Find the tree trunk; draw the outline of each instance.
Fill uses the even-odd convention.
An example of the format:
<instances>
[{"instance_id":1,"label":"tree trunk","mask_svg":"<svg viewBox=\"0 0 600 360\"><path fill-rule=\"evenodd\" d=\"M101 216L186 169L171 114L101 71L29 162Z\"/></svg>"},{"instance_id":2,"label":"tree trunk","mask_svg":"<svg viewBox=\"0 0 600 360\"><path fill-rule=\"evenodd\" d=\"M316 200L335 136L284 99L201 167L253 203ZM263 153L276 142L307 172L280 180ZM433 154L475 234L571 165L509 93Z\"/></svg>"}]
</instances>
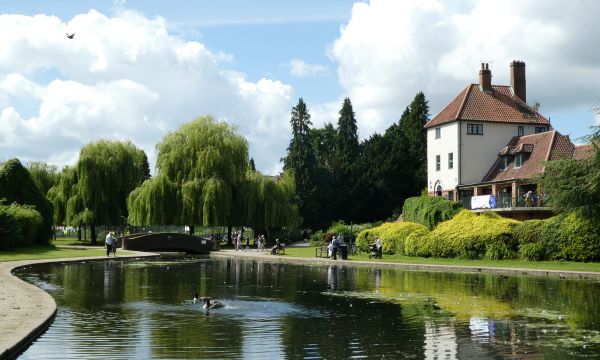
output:
<instances>
[{"instance_id":1,"label":"tree trunk","mask_svg":"<svg viewBox=\"0 0 600 360\"><path fill-rule=\"evenodd\" d=\"M190 225L189 228L189 235L194 235L195 231L195 227L194 225Z\"/></svg>"},{"instance_id":2,"label":"tree trunk","mask_svg":"<svg viewBox=\"0 0 600 360\"><path fill-rule=\"evenodd\" d=\"M82 241L81 236L82 238L81 229L81 225L78 225L77 234L77 238L78 242L81 242Z\"/></svg>"},{"instance_id":3,"label":"tree trunk","mask_svg":"<svg viewBox=\"0 0 600 360\"><path fill-rule=\"evenodd\" d=\"M96 245L96 229L94 224L90 224L91 238L91 243L92 245Z\"/></svg>"},{"instance_id":4,"label":"tree trunk","mask_svg":"<svg viewBox=\"0 0 600 360\"><path fill-rule=\"evenodd\" d=\"M83 225L83 230L84 242L87 243L87 225Z\"/></svg>"},{"instance_id":5,"label":"tree trunk","mask_svg":"<svg viewBox=\"0 0 600 360\"><path fill-rule=\"evenodd\" d=\"M233 226L229 225L227 227L227 245L229 245L233 246L232 235L232 227Z\"/></svg>"}]
</instances>

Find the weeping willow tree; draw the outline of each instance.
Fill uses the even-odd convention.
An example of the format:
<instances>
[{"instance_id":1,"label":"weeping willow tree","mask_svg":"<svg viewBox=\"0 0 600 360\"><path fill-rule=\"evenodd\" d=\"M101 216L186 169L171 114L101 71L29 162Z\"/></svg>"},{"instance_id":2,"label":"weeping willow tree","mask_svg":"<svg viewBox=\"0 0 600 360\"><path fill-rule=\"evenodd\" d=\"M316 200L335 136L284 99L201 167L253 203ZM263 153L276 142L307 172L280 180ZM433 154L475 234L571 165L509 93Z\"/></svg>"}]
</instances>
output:
<instances>
[{"instance_id":1,"label":"weeping willow tree","mask_svg":"<svg viewBox=\"0 0 600 360\"><path fill-rule=\"evenodd\" d=\"M244 189L244 194L242 208L244 212L245 223L253 227L257 232L269 234L270 229L291 226L296 226L301 222L298 213L298 207L295 201L295 182L292 174L288 170L278 177L266 176L254 171L248 171L246 183Z\"/></svg>"},{"instance_id":2,"label":"weeping willow tree","mask_svg":"<svg viewBox=\"0 0 600 360\"><path fill-rule=\"evenodd\" d=\"M57 184L48 191L48 196L52 203L55 210L54 223L78 226L90 225L92 243L96 242L95 224L120 225L127 216L127 197L131 191L141 184L144 179L149 177L149 170L148 161L145 153L130 142L115 142L102 140L86 145L81 149L79 161L74 168L65 168L61 173Z\"/></svg>"},{"instance_id":3,"label":"weeping willow tree","mask_svg":"<svg viewBox=\"0 0 600 360\"><path fill-rule=\"evenodd\" d=\"M157 146L157 176L145 182L131 193L128 199L129 222L134 225L188 225L192 234L195 226L222 226L247 225L264 229L268 227L293 225L297 223L297 207L293 202L294 196L293 177L287 173L278 182L249 169L248 142L237 133L236 129L223 122L218 122L209 116L204 116L184 125L178 131L168 134Z\"/></svg>"},{"instance_id":4,"label":"weeping willow tree","mask_svg":"<svg viewBox=\"0 0 600 360\"><path fill-rule=\"evenodd\" d=\"M238 189L245 179L245 173L248 166L248 145L246 140L236 133L236 129L223 122L218 122L208 115L183 125L180 129L167 135L157 146L157 177L147 181L139 188L133 191L129 197L128 204L130 213L129 222L135 225L163 225L182 224L189 225L192 234L196 225L232 225L239 220L235 205L236 197L240 196Z\"/></svg>"}]
</instances>

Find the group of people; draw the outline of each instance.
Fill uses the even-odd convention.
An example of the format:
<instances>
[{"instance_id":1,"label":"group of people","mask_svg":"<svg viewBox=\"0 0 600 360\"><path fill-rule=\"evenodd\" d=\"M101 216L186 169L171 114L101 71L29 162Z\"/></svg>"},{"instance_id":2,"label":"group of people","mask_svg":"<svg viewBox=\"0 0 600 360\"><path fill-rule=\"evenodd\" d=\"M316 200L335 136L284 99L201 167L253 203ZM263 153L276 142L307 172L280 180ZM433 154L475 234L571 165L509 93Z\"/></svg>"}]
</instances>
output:
<instances>
[{"instance_id":1,"label":"group of people","mask_svg":"<svg viewBox=\"0 0 600 360\"><path fill-rule=\"evenodd\" d=\"M236 251L240 250L244 251L249 251L250 249L250 240L249 236L245 236L245 249L242 245L242 241L244 241L243 234L242 236L242 231L238 231L236 236L234 240L234 244L235 248Z\"/></svg>"},{"instance_id":2,"label":"group of people","mask_svg":"<svg viewBox=\"0 0 600 360\"><path fill-rule=\"evenodd\" d=\"M117 243L116 245L117 239L113 236L115 236L115 232L108 232L105 238L105 241L107 256L110 256L111 252L116 258L116 251Z\"/></svg>"},{"instance_id":3,"label":"group of people","mask_svg":"<svg viewBox=\"0 0 600 360\"><path fill-rule=\"evenodd\" d=\"M377 237L375 242L371 244L370 245L370 253L369 258L377 258L381 259L382 257L382 240L378 237Z\"/></svg>"},{"instance_id":4,"label":"group of people","mask_svg":"<svg viewBox=\"0 0 600 360\"><path fill-rule=\"evenodd\" d=\"M330 259L337 260L337 255L339 251L340 244L342 243L343 239L343 235L339 235L339 237L335 236L333 236L331 241L328 245L328 256Z\"/></svg>"}]
</instances>

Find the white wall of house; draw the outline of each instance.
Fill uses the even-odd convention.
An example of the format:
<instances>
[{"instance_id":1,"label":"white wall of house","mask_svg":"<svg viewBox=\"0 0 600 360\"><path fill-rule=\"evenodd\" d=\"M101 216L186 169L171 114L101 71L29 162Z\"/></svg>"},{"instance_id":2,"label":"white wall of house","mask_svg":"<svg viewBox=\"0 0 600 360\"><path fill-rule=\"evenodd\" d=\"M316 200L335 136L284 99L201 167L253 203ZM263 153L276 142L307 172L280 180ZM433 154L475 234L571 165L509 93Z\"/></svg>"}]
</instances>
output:
<instances>
[{"instance_id":1,"label":"white wall of house","mask_svg":"<svg viewBox=\"0 0 600 360\"><path fill-rule=\"evenodd\" d=\"M535 133L535 125L510 124L504 123L496 123L469 121L461 121L461 130L460 159L462 168L460 170L460 184L467 184L477 183L481 181L498 157L499 151L506 146L512 137L518 135L518 126L523 126L524 136ZM467 134L468 124L483 124L483 135L477 135Z\"/></svg>"},{"instance_id":2,"label":"white wall of house","mask_svg":"<svg viewBox=\"0 0 600 360\"><path fill-rule=\"evenodd\" d=\"M444 124L440 126L427 129L427 157L428 179L428 191L434 193L436 184L440 182L443 191L454 190L458 182L458 170L460 165L458 151L458 140L459 122L451 122L453 123ZM453 153L453 168L449 169L448 159L449 153ZM440 155L440 170L436 172L436 155ZM436 138L436 128L440 128L440 138Z\"/></svg>"}]
</instances>

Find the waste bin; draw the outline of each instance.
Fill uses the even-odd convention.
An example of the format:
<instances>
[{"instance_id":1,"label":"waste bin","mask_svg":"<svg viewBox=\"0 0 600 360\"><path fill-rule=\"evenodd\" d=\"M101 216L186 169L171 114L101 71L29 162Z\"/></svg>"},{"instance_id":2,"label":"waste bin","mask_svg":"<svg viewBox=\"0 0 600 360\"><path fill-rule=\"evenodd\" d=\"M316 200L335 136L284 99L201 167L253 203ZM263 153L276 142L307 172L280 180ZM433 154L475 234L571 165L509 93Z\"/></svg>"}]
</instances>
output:
<instances>
[{"instance_id":1,"label":"waste bin","mask_svg":"<svg viewBox=\"0 0 600 360\"><path fill-rule=\"evenodd\" d=\"M341 245L339 246L340 256L342 260L347 260L348 258L348 246L346 245Z\"/></svg>"}]
</instances>

